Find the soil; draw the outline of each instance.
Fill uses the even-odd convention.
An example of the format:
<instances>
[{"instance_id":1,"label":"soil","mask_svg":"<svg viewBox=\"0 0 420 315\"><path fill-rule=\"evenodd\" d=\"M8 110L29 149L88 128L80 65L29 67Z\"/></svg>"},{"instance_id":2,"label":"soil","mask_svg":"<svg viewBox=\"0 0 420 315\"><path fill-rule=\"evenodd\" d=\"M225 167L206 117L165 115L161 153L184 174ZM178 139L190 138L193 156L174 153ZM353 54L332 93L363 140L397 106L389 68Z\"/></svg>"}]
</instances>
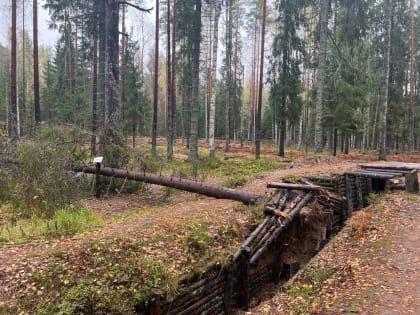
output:
<instances>
[{"instance_id":1,"label":"soil","mask_svg":"<svg viewBox=\"0 0 420 315\"><path fill-rule=\"evenodd\" d=\"M386 211L385 224L372 223L372 227L363 236L363 242L354 241L350 236L352 218L343 232L320 253L311 263L316 263L317 259L324 259L322 255L332 255L336 260L337 271L354 265L353 258L368 256L370 250L373 254L369 258L356 260L358 267L353 267L352 272L369 273L365 282L361 284L351 280L334 291L333 298L330 303L328 299L330 293L325 293L325 303L317 305L314 311L323 314L329 313L392 314L420 313L420 293L416 285L419 281L419 209L420 196L410 197L398 195L389 195L382 202L387 210L391 204L399 203L400 212ZM99 199L89 198L79 202L107 219L127 215L134 209L140 214L128 220L112 220L103 227L72 237L39 241L32 241L22 244L0 244L0 305L11 298L10 290L14 285L9 275L16 274L29 262L36 264L44 255L58 249L63 250L74 248L90 239L106 238L121 235L132 234L139 238L150 233L170 222L217 216L225 220L245 223L245 216L240 212L231 210L238 206L237 202L207 198L184 192L172 192L170 204L161 196L164 189L156 186L148 186L144 192L135 195L109 196ZM294 161L288 169L281 169L264 174L239 189L249 192L265 195L269 193L265 187L267 181L281 181L283 177L339 173L356 167L355 163L333 158L321 160L307 156ZM252 310L251 314L273 314L292 312L290 301L284 293L273 297L272 295L259 306Z\"/></svg>"}]
</instances>

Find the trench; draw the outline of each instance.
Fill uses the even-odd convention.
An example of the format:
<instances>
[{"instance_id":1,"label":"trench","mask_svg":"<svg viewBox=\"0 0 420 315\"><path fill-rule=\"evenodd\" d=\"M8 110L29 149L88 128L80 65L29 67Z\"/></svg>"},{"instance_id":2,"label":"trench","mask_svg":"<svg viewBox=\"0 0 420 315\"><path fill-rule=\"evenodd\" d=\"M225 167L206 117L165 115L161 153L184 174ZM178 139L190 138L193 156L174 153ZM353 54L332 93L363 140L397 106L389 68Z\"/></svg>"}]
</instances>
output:
<instances>
[{"instance_id":1,"label":"trench","mask_svg":"<svg viewBox=\"0 0 420 315\"><path fill-rule=\"evenodd\" d=\"M340 174L331 174L327 176L315 176L302 178L297 182L268 183L266 187L270 189L270 197L266 199L263 208L265 216L262 222L251 230L240 247L236 252L231 254L227 264L210 266L204 273L187 277L179 283L178 295L168 299L159 288L152 288L150 299L136 306L136 313L148 315L173 314L232 314L239 310L248 310L251 299L259 296L264 288L271 284L280 286L291 278L319 252L332 236L338 233L352 213L367 206L369 202L369 194L398 189L403 189L416 194L419 190L417 171L420 165L411 163L402 164L389 163L378 165L358 165L362 168ZM97 164L96 167L81 167L74 170L96 174L97 197L100 193L100 175L125 178L162 185L215 197L235 200L250 204L261 201L263 197L183 179L101 167Z\"/></svg>"},{"instance_id":2,"label":"trench","mask_svg":"<svg viewBox=\"0 0 420 315\"><path fill-rule=\"evenodd\" d=\"M392 172L375 169L373 170L360 170L346 173L302 178L296 184L282 183L269 183L267 187L274 187L270 198L264 205L265 219L251 231L239 249L230 256L229 263L224 266L211 266L202 274L194 276L180 283L180 293L171 299L167 299L158 288L153 289L150 300L136 307L137 314L148 314L152 315L169 314L232 314L239 310L249 310L251 299L259 296L264 288L271 284L280 286L292 277L327 244L331 236L339 232L353 212L366 207L369 201L369 194L390 190L394 188L405 188L400 181L393 182L392 179L403 178L402 182L409 181L408 174L415 176L418 190L417 171L396 171Z\"/></svg>"}]
</instances>

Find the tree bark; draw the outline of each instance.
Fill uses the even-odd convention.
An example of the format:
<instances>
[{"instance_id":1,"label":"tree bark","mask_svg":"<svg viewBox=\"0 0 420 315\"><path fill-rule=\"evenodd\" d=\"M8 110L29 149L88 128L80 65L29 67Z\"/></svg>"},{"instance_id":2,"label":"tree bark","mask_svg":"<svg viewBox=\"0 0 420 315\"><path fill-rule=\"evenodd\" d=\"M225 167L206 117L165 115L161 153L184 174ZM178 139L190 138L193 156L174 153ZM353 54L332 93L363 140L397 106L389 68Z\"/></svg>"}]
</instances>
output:
<instances>
[{"instance_id":1,"label":"tree bark","mask_svg":"<svg viewBox=\"0 0 420 315\"><path fill-rule=\"evenodd\" d=\"M231 90L232 80L231 75L232 47L232 0L228 0L230 1L226 4L226 85L225 108L225 152L229 152L230 140L230 126L231 94Z\"/></svg>"},{"instance_id":2,"label":"tree bark","mask_svg":"<svg viewBox=\"0 0 420 315\"><path fill-rule=\"evenodd\" d=\"M12 26L11 33L12 31L11 38L11 90L10 94L11 100L10 100L9 121L9 135L12 140L18 139L17 113L17 82L16 59L17 46L16 33L16 28L17 20L16 13L17 9L16 0L12 0Z\"/></svg>"},{"instance_id":3,"label":"tree bark","mask_svg":"<svg viewBox=\"0 0 420 315\"><path fill-rule=\"evenodd\" d=\"M159 62L159 4L160 0L156 0L156 10L155 24L156 22L155 31L155 45L154 68L154 76L153 99L153 108L152 129L152 155L156 155L156 150L157 128L158 104L158 92Z\"/></svg>"},{"instance_id":4,"label":"tree bark","mask_svg":"<svg viewBox=\"0 0 420 315\"><path fill-rule=\"evenodd\" d=\"M414 71L415 55L415 29L414 31L415 26L414 11L415 11L414 0L410 0L410 85L409 98L408 121L408 148L411 153L414 149L414 95L415 89L414 85L415 77Z\"/></svg>"},{"instance_id":5,"label":"tree bark","mask_svg":"<svg viewBox=\"0 0 420 315\"><path fill-rule=\"evenodd\" d=\"M172 161L173 153L173 136L172 138L173 127L172 122L173 124L172 113L173 113L172 106L173 105L172 100L172 84L171 47L171 32L170 25L171 21L170 6L170 2L171 1L167 0L167 25L166 23L167 29L167 57L166 64L167 76L166 80L167 88L167 159Z\"/></svg>"},{"instance_id":6,"label":"tree bark","mask_svg":"<svg viewBox=\"0 0 420 315\"><path fill-rule=\"evenodd\" d=\"M328 22L329 4L329 0L321 0L320 15L320 46L318 67L317 90L315 114L316 115L315 122L315 140L314 153L322 153L323 149L323 132L322 128L323 108L323 104L324 100L323 97L325 85L326 58L327 56L327 44Z\"/></svg>"},{"instance_id":7,"label":"tree bark","mask_svg":"<svg viewBox=\"0 0 420 315\"><path fill-rule=\"evenodd\" d=\"M198 160L198 127L199 105L199 77L200 55L201 33L201 0L195 0L195 8L193 18L192 30L193 34L191 34L192 38L192 98L191 107L190 140L190 144L189 159L194 160Z\"/></svg>"},{"instance_id":8,"label":"tree bark","mask_svg":"<svg viewBox=\"0 0 420 315\"><path fill-rule=\"evenodd\" d=\"M107 94L106 101L106 105L107 111L106 116L105 127L120 131L122 126L119 104L119 83L118 85L119 77L119 4L118 0L107 0L106 17L107 40L106 55L107 62L106 77L106 90Z\"/></svg>"},{"instance_id":9,"label":"tree bark","mask_svg":"<svg viewBox=\"0 0 420 315\"><path fill-rule=\"evenodd\" d=\"M261 50L260 57L259 84L258 101L257 116L255 124L255 129L256 137L255 141L256 155L256 159L260 159L260 152L261 130L261 126L262 104L262 97L263 87L264 81L263 83L264 71L264 53L265 35L266 13L266 0L263 0L262 16L261 35Z\"/></svg>"},{"instance_id":10,"label":"tree bark","mask_svg":"<svg viewBox=\"0 0 420 315\"><path fill-rule=\"evenodd\" d=\"M106 74L106 16L105 18L106 10L106 0L97 0L98 10L98 33L99 47L98 55L99 53L98 64L98 100L99 126L105 126L105 118L106 106L105 102Z\"/></svg>"},{"instance_id":11,"label":"tree bark","mask_svg":"<svg viewBox=\"0 0 420 315\"><path fill-rule=\"evenodd\" d=\"M254 204L259 201L263 200L263 196L257 195L235 190L211 185L191 180L179 178L177 177L163 176L142 172L137 172L103 167L99 170L101 175L138 181L169 187L182 190L206 195L212 197L240 201L247 204ZM97 170L95 166L89 166L85 167L78 167L74 168L74 171L79 172L81 171L86 173L95 174Z\"/></svg>"},{"instance_id":12,"label":"tree bark","mask_svg":"<svg viewBox=\"0 0 420 315\"><path fill-rule=\"evenodd\" d=\"M20 134L23 135L26 133L27 120L26 109L26 92L27 88L26 81L26 46L25 39L26 41L25 30L25 2L26 1L22 0L22 100L21 105L22 115L20 131Z\"/></svg>"},{"instance_id":13,"label":"tree bark","mask_svg":"<svg viewBox=\"0 0 420 315\"><path fill-rule=\"evenodd\" d=\"M38 48L38 13L37 6L38 8L37 0L33 0L33 58L34 86L34 103L35 125L39 125L41 121L40 99L39 84L39 71Z\"/></svg>"},{"instance_id":14,"label":"tree bark","mask_svg":"<svg viewBox=\"0 0 420 315\"><path fill-rule=\"evenodd\" d=\"M92 122L91 133L92 131L91 140L91 154L92 156L96 155L96 147L97 125L97 92L98 70L98 64L97 66L98 61L97 48L98 40L96 34L94 35L93 44L93 52L92 56L93 62L93 73L92 78L93 76L92 89Z\"/></svg>"},{"instance_id":15,"label":"tree bark","mask_svg":"<svg viewBox=\"0 0 420 315\"><path fill-rule=\"evenodd\" d=\"M387 116L389 97L389 88L390 66L391 40L392 16L392 5L391 1L387 0L386 3L387 13L386 22L386 39L385 58L384 62L385 70L384 75L383 98L382 102L381 121L380 139L379 156L378 155L379 160L386 160L386 151L387 145L386 141L387 135Z\"/></svg>"},{"instance_id":16,"label":"tree bark","mask_svg":"<svg viewBox=\"0 0 420 315\"><path fill-rule=\"evenodd\" d=\"M173 0L173 15L172 38L172 80L171 78L172 86L172 104L171 108L172 112L172 119L171 123L172 127L171 139L172 149L176 141L176 98L177 94L176 77L176 33L177 11L177 4L176 0Z\"/></svg>"},{"instance_id":17,"label":"tree bark","mask_svg":"<svg viewBox=\"0 0 420 315\"><path fill-rule=\"evenodd\" d=\"M215 112L216 90L216 85L212 82L216 80L217 64L218 44L218 27L221 10L221 5L218 0L214 2L215 8L214 19L213 42L211 63L210 86L210 101L209 124L209 142L210 158L215 158Z\"/></svg>"},{"instance_id":18,"label":"tree bark","mask_svg":"<svg viewBox=\"0 0 420 315\"><path fill-rule=\"evenodd\" d=\"M124 121L125 115L125 83L126 61L126 25L125 21L126 17L126 6L122 4L122 26L121 47L121 55L120 76L120 84L119 88L120 92L120 97L121 117L122 121Z\"/></svg>"}]
</instances>

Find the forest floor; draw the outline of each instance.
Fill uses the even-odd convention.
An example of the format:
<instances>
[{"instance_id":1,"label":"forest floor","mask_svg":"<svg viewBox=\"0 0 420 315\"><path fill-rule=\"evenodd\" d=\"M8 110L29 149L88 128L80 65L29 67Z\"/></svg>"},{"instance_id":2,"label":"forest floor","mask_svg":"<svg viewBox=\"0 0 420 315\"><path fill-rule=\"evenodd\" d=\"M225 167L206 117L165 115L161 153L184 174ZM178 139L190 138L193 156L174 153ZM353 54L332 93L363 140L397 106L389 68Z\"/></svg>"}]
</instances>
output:
<instances>
[{"instance_id":1,"label":"forest floor","mask_svg":"<svg viewBox=\"0 0 420 315\"><path fill-rule=\"evenodd\" d=\"M341 313L374 314L419 314L420 293L416 285L419 281L419 223L420 197L403 194L393 194L383 198L372 206L354 215L340 234L336 236L297 278L288 291L281 292L275 287L262 303L250 312L251 314L306 313L331 314ZM171 192L170 201L161 199L166 190L155 186L148 186L146 193L116 196L105 196L101 199L87 198L79 202L107 220L103 226L74 236L55 239L26 241L18 244L9 242L0 244L0 314L9 310L23 310L16 306L16 299L31 293L32 301L25 301L26 312L36 296L43 296L43 287L36 287L33 281L33 274L62 258L67 261L77 261L80 248L95 241L95 249L107 239L130 238L144 241L154 235L164 235L170 233L180 233L176 229L191 222L218 221L218 227L234 222L238 227L246 227L248 218L238 202L203 197L183 192ZM352 155L346 160L326 157L321 160L312 156L301 157L291 162L287 168L261 174L238 189L262 195L268 194L265 184L269 181L279 181L285 177L339 173L356 167L354 160L368 160L366 156ZM169 247L163 241L148 247L148 254L167 252L168 259L173 260L180 251L176 245ZM65 286L72 279L60 276L60 283ZM178 270L183 265L180 261L171 267ZM313 281L308 274L313 276L314 270L319 273ZM406 162L415 161L415 157L407 157ZM393 160L402 160L398 156ZM218 179L212 179L217 185ZM238 244L231 244L233 249Z\"/></svg>"}]
</instances>

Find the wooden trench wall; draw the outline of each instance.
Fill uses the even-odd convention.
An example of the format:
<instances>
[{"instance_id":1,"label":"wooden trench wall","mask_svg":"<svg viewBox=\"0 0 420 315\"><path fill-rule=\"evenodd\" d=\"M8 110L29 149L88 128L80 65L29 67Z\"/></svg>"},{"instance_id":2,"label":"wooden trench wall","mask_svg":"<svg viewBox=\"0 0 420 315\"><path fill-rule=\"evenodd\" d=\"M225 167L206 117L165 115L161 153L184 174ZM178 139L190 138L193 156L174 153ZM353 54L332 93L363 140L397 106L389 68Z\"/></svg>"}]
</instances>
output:
<instances>
[{"instance_id":1,"label":"wooden trench wall","mask_svg":"<svg viewBox=\"0 0 420 315\"><path fill-rule=\"evenodd\" d=\"M251 298L258 296L264 286L269 283L278 283L286 281L314 256L328 240L329 236L339 231L352 212L367 205L369 194L372 190L372 179L365 175L347 174L341 175L307 177L297 185L318 187L314 189L275 189L264 207L265 218L250 234L236 253L232 254L228 266L212 266L205 273L183 281L180 286L180 293L171 300L166 299L159 290L154 289L150 301L137 309L138 313L155 315L164 314L232 314L238 309L248 310Z\"/></svg>"}]
</instances>

